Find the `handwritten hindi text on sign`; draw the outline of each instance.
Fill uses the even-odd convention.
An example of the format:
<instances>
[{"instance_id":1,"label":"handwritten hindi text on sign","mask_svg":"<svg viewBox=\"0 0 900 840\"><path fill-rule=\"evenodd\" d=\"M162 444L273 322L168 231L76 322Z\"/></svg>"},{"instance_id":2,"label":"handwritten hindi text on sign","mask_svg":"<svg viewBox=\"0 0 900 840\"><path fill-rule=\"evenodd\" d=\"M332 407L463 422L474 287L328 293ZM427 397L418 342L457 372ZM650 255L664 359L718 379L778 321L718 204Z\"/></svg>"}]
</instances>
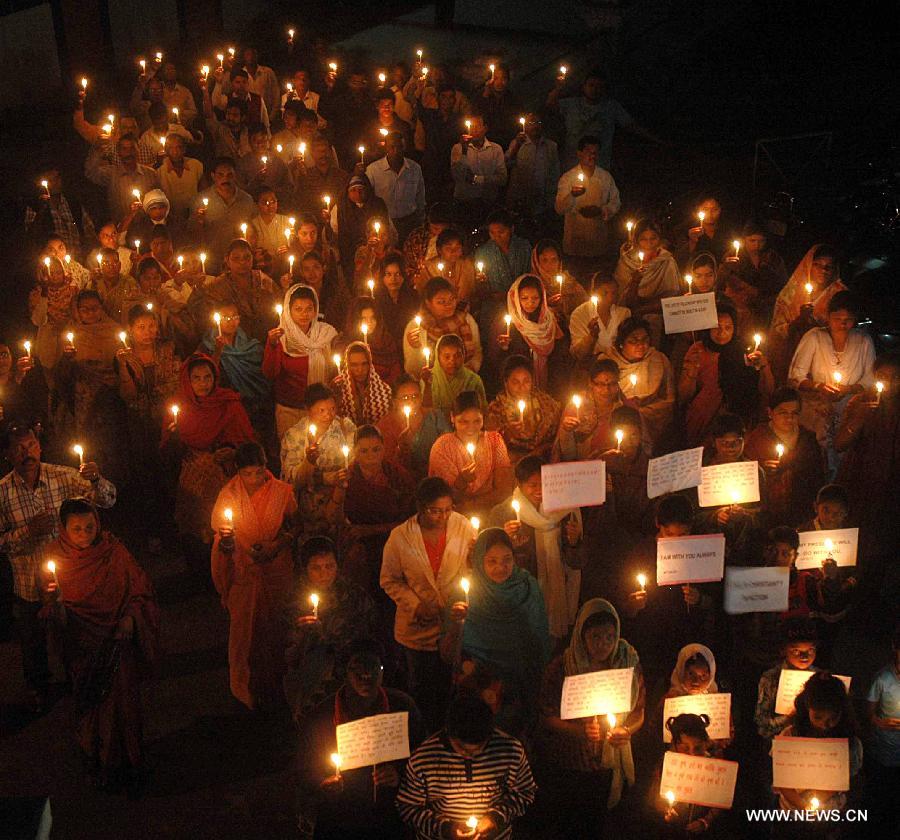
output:
<instances>
[{"instance_id":1,"label":"handwritten hindi text on sign","mask_svg":"<svg viewBox=\"0 0 900 840\"><path fill-rule=\"evenodd\" d=\"M565 677L563 685L560 719L571 719L589 717L594 715L619 714L630 712L632 707L632 694L633 668L597 671Z\"/></svg>"},{"instance_id":2,"label":"handwritten hindi text on sign","mask_svg":"<svg viewBox=\"0 0 900 840\"><path fill-rule=\"evenodd\" d=\"M801 790L849 791L849 745L847 739L805 738L776 736L773 740L771 749L773 777L773 786Z\"/></svg>"},{"instance_id":3,"label":"handwritten hindi text on sign","mask_svg":"<svg viewBox=\"0 0 900 840\"><path fill-rule=\"evenodd\" d=\"M686 803L716 808L729 809L732 805L738 769L737 762L681 754L669 751L665 753L659 793L663 797L668 791L672 791L676 803Z\"/></svg>"},{"instance_id":4,"label":"handwritten hindi text on sign","mask_svg":"<svg viewBox=\"0 0 900 840\"><path fill-rule=\"evenodd\" d=\"M544 511L557 511L571 508L603 505L606 500L606 464L601 460L567 462L542 466L541 470L543 501Z\"/></svg>"},{"instance_id":5,"label":"handwritten hindi text on sign","mask_svg":"<svg viewBox=\"0 0 900 840\"><path fill-rule=\"evenodd\" d=\"M731 734L730 728L731 720L731 693L715 693L711 694L685 695L676 697L666 698L664 702L663 727L663 739L665 743L670 743L672 739L671 734L665 726L665 721L674 716L681 714L705 714L711 719L706 731L712 740L729 739Z\"/></svg>"},{"instance_id":6,"label":"handwritten hindi text on sign","mask_svg":"<svg viewBox=\"0 0 900 840\"><path fill-rule=\"evenodd\" d=\"M698 493L700 507L709 507L758 502L760 499L758 461L740 461L738 462L703 467L701 471L701 482Z\"/></svg>"},{"instance_id":7,"label":"handwritten hindi text on sign","mask_svg":"<svg viewBox=\"0 0 900 840\"><path fill-rule=\"evenodd\" d=\"M337 751L341 757L341 770L348 770L408 758L410 754L408 734L408 711L377 715L359 719L336 727L337 741Z\"/></svg>"},{"instance_id":8,"label":"handwritten hindi text on sign","mask_svg":"<svg viewBox=\"0 0 900 840\"><path fill-rule=\"evenodd\" d=\"M738 567L730 566L725 568L724 609L727 614L737 614L757 612L785 612L788 607L788 599L790 567Z\"/></svg>"},{"instance_id":9,"label":"handwritten hindi text on sign","mask_svg":"<svg viewBox=\"0 0 900 840\"><path fill-rule=\"evenodd\" d=\"M834 545L830 554L838 566L855 566L857 561L857 552L859 529L855 528L842 529L799 532L800 542L796 564L797 569L821 568L822 561L828 557L829 553L825 546L825 540L830 539Z\"/></svg>"},{"instance_id":10,"label":"handwritten hindi text on sign","mask_svg":"<svg viewBox=\"0 0 900 840\"><path fill-rule=\"evenodd\" d=\"M647 474L647 490L648 498L655 498L661 495L700 485L703 447L698 447L693 449L683 450L664 455L657 458L650 459Z\"/></svg>"},{"instance_id":11,"label":"handwritten hindi text on sign","mask_svg":"<svg viewBox=\"0 0 900 840\"><path fill-rule=\"evenodd\" d=\"M722 579L724 570L725 540L724 534L698 535L670 538L658 538L657 543L657 582L658 586L718 581Z\"/></svg>"},{"instance_id":12,"label":"handwritten hindi text on sign","mask_svg":"<svg viewBox=\"0 0 900 840\"><path fill-rule=\"evenodd\" d=\"M709 329L718 326L718 317L714 292L670 297L661 299L665 333L672 334Z\"/></svg>"},{"instance_id":13,"label":"handwritten hindi text on sign","mask_svg":"<svg viewBox=\"0 0 900 840\"><path fill-rule=\"evenodd\" d=\"M807 670L781 669L776 697L775 712L780 715L787 715L793 713L796 698L814 672ZM848 693L850 689L851 677L838 675L834 675L843 682Z\"/></svg>"}]
</instances>

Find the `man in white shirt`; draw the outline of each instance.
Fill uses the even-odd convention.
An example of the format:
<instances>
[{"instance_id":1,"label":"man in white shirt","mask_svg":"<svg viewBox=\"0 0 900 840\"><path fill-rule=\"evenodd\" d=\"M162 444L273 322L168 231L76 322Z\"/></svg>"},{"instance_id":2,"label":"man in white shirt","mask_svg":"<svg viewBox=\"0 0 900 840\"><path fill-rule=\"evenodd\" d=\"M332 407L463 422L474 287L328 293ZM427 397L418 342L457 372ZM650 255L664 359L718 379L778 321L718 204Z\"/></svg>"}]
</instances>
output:
<instances>
[{"instance_id":1,"label":"man in white shirt","mask_svg":"<svg viewBox=\"0 0 900 840\"><path fill-rule=\"evenodd\" d=\"M284 106L289 102L297 102L318 115L318 129L323 130L328 122L318 114L320 95L310 89L310 75L308 69L300 68L295 71L291 79L287 84L287 90L280 98L280 110L283 119Z\"/></svg>"},{"instance_id":2,"label":"man in white shirt","mask_svg":"<svg viewBox=\"0 0 900 840\"><path fill-rule=\"evenodd\" d=\"M165 143L165 155L157 171L161 186L170 201L172 214L182 221L186 219L192 203L198 192L200 180L203 176L203 164L198 160L186 156L185 140L178 134L169 134Z\"/></svg>"},{"instance_id":3,"label":"man in white shirt","mask_svg":"<svg viewBox=\"0 0 900 840\"><path fill-rule=\"evenodd\" d=\"M403 137L398 131L388 135L385 141L385 156L373 162L366 168L366 173L375 193L385 202L390 217L398 233L398 243L402 244L409 232L420 223L425 205L425 191L423 175L419 164L405 157L405 145Z\"/></svg>"},{"instance_id":4,"label":"man in white shirt","mask_svg":"<svg viewBox=\"0 0 900 840\"><path fill-rule=\"evenodd\" d=\"M608 232L607 222L620 210L620 199L618 190L610 173L596 165L601 143L598 137L590 135L581 138L578 144L578 153L579 164L563 174L559 181L555 203L556 213L564 217L564 230L563 247L567 256L578 258L596 258L604 253Z\"/></svg>"},{"instance_id":5,"label":"man in white shirt","mask_svg":"<svg viewBox=\"0 0 900 840\"><path fill-rule=\"evenodd\" d=\"M461 141L453 146L451 153L451 171L454 182L454 199L465 204L481 204L487 206L495 203L501 189L507 184L507 171L503 149L486 138L487 126L482 116L474 115L466 120L466 129L468 133L462 135Z\"/></svg>"}]
</instances>

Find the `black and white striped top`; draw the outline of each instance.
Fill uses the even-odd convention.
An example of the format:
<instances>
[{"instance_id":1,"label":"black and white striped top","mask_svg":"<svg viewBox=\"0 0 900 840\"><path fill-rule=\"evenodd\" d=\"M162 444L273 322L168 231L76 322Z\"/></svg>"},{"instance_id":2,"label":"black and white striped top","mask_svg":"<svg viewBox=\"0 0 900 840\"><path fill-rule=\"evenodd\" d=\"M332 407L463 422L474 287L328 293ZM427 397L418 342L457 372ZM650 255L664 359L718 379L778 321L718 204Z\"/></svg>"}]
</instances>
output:
<instances>
[{"instance_id":1,"label":"black and white striped top","mask_svg":"<svg viewBox=\"0 0 900 840\"><path fill-rule=\"evenodd\" d=\"M523 746L519 741L495 728L493 734L482 752L472 760L453 751L445 732L440 732L425 740L409 759L397 798L397 806L404 822L413 828L419 840L436 840L441 837L441 824L450 819L463 825L470 816L480 818L489 814L501 829L496 838L512 837L511 824L514 819L523 815L535 797L536 787Z\"/></svg>"}]
</instances>

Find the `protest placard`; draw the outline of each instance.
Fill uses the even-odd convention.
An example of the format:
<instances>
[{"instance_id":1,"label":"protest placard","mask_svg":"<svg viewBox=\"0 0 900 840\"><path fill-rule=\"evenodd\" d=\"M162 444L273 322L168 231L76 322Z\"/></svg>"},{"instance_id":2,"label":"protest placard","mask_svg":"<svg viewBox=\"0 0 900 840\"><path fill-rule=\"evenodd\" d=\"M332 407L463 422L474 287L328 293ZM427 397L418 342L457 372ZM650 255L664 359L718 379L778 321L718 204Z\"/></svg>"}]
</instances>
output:
<instances>
[{"instance_id":1,"label":"protest placard","mask_svg":"<svg viewBox=\"0 0 900 840\"><path fill-rule=\"evenodd\" d=\"M542 466L541 470L543 505L545 511L564 510L570 508L595 506L604 504L606 500L606 463L601 460L567 462Z\"/></svg>"},{"instance_id":2,"label":"protest placard","mask_svg":"<svg viewBox=\"0 0 900 840\"><path fill-rule=\"evenodd\" d=\"M341 758L341 770L348 770L406 758L410 755L408 731L408 711L394 713L382 714L358 719L336 727L337 743L337 751Z\"/></svg>"},{"instance_id":3,"label":"protest placard","mask_svg":"<svg viewBox=\"0 0 900 840\"><path fill-rule=\"evenodd\" d=\"M647 496L652 499L667 493L671 493L683 489L698 486L701 481L701 471L703 447L678 451L656 458L650 459L647 474Z\"/></svg>"},{"instance_id":4,"label":"protest placard","mask_svg":"<svg viewBox=\"0 0 900 840\"><path fill-rule=\"evenodd\" d=\"M701 467L701 482L698 489L699 507L708 507L758 502L760 499L758 461L739 461L737 462Z\"/></svg>"},{"instance_id":5,"label":"protest placard","mask_svg":"<svg viewBox=\"0 0 900 840\"><path fill-rule=\"evenodd\" d=\"M814 672L810 670L782 669L780 673L776 698L775 713L781 715L793 714L796 698ZM851 677L838 675L834 675L843 682L848 693L850 692Z\"/></svg>"},{"instance_id":6,"label":"protest placard","mask_svg":"<svg viewBox=\"0 0 900 840\"><path fill-rule=\"evenodd\" d=\"M782 612L787 611L790 567L742 567L728 566L725 570L724 599L724 611L729 614L737 614L757 612Z\"/></svg>"},{"instance_id":7,"label":"protest placard","mask_svg":"<svg viewBox=\"0 0 900 840\"><path fill-rule=\"evenodd\" d=\"M776 736L771 743L773 787L804 790L849 791L849 747L847 739L807 738Z\"/></svg>"},{"instance_id":8,"label":"protest placard","mask_svg":"<svg viewBox=\"0 0 900 840\"><path fill-rule=\"evenodd\" d=\"M673 807L678 811L678 803L691 804L714 808L729 809L732 805L738 769L738 762L681 754L670 751L665 753L659 791L660 797L665 797L670 791L674 796Z\"/></svg>"},{"instance_id":9,"label":"protest placard","mask_svg":"<svg viewBox=\"0 0 900 840\"><path fill-rule=\"evenodd\" d=\"M855 566L857 561L857 552L859 529L855 528L799 532L800 542L796 564L797 569L821 568L822 561L829 556L833 558L838 566ZM831 540L832 544L830 552L826 546L826 540Z\"/></svg>"},{"instance_id":10,"label":"protest placard","mask_svg":"<svg viewBox=\"0 0 900 840\"><path fill-rule=\"evenodd\" d=\"M718 317L714 292L663 298L661 301L662 305L665 334L673 334L710 329L718 326Z\"/></svg>"},{"instance_id":11,"label":"protest placard","mask_svg":"<svg viewBox=\"0 0 900 840\"><path fill-rule=\"evenodd\" d=\"M661 538L657 539L657 584L661 586L691 583L700 583L722 580L724 570L725 538L721 533L711 535L692 535L683 537Z\"/></svg>"},{"instance_id":12,"label":"protest placard","mask_svg":"<svg viewBox=\"0 0 900 840\"><path fill-rule=\"evenodd\" d=\"M632 707L632 692L633 668L625 668L590 672L583 674L565 677L562 690L560 718L565 719L581 718L597 715L628 713Z\"/></svg>"},{"instance_id":13,"label":"protest placard","mask_svg":"<svg viewBox=\"0 0 900 840\"><path fill-rule=\"evenodd\" d=\"M712 693L710 694L697 694L666 698L664 702L663 727L663 739L665 743L670 743L672 739L671 734L664 724L669 718L682 714L705 714L711 719L706 731L712 740L729 739L731 735L731 693Z\"/></svg>"}]
</instances>

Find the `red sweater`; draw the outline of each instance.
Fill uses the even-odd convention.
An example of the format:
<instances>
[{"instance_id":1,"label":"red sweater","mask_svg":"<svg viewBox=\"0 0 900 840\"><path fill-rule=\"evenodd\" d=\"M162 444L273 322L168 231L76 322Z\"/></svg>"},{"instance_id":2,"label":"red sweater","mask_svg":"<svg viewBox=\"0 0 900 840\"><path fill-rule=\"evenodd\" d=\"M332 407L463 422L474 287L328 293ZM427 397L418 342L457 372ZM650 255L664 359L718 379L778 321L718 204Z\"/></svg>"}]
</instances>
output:
<instances>
[{"instance_id":1,"label":"red sweater","mask_svg":"<svg viewBox=\"0 0 900 840\"><path fill-rule=\"evenodd\" d=\"M303 408L306 387L308 382L309 356L287 356L280 342L273 348L267 343L261 368L264 376L273 382L274 395L277 403L292 408Z\"/></svg>"}]
</instances>

